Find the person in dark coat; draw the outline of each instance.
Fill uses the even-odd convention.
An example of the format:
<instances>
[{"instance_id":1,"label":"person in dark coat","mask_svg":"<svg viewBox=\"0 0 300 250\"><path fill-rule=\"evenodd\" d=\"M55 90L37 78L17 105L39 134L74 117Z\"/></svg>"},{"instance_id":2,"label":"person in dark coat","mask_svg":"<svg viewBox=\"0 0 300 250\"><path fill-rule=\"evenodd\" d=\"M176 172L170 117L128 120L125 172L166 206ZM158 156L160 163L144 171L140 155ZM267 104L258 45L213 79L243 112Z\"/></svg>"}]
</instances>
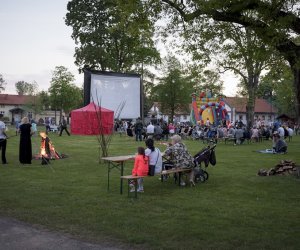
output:
<instances>
[{"instance_id":1,"label":"person in dark coat","mask_svg":"<svg viewBox=\"0 0 300 250\"><path fill-rule=\"evenodd\" d=\"M31 137L32 133L31 129L31 125L28 120L28 117L24 117L20 126L19 127L20 138L19 153L19 160L21 164L31 164L32 156L32 152Z\"/></svg>"},{"instance_id":2,"label":"person in dark coat","mask_svg":"<svg viewBox=\"0 0 300 250\"><path fill-rule=\"evenodd\" d=\"M70 134L68 130L67 129L67 122L64 116L63 115L60 123L60 132L59 136L61 136L63 131L64 129L68 135L69 137L70 135Z\"/></svg>"}]
</instances>

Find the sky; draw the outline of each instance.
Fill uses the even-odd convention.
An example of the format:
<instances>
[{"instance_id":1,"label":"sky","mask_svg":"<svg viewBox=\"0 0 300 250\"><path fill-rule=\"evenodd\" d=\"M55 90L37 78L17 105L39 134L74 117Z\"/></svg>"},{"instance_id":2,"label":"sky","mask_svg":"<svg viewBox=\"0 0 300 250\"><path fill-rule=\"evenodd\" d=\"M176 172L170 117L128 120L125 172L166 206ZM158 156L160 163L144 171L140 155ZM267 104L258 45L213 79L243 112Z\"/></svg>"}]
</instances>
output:
<instances>
[{"instance_id":1,"label":"sky","mask_svg":"<svg viewBox=\"0 0 300 250\"><path fill-rule=\"evenodd\" d=\"M79 74L77 66L74 63L75 41L71 38L72 28L65 25L64 18L67 11L67 6L68 0L0 0L0 72L7 83L5 90L1 93L16 94L15 87L15 83L19 81L25 81L31 83L36 82L39 86L39 91L46 90L50 87L50 82L52 77L52 73L56 66L65 66L75 77L75 84L82 87L83 81L83 74ZM236 89L236 81L232 74L226 73L223 77L225 90L224 91L225 95L230 96L235 95ZM163 53L164 48L159 48Z\"/></svg>"}]
</instances>

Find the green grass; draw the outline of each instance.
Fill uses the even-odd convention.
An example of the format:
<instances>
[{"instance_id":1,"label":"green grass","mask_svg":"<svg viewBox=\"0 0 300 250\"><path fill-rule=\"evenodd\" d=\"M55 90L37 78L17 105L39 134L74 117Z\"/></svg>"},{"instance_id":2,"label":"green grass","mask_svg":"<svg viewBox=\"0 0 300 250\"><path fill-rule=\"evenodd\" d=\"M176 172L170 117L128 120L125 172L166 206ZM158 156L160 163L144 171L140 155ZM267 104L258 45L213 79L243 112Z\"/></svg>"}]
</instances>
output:
<instances>
[{"instance_id":1,"label":"green grass","mask_svg":"<svg viewBox=\"0 0 300 250\"><path fill-rule=\"evenodd\" d=\"M234 147L230 144L219 143L216 150L217 166L206 169L210 175L208 182L203 184L197 184L195 188L181 188L170 182L162 183L155 177L145 179L145 194L140 194L137 200L127 197L127 188L122 196L119 193L119 172L114 169L111 174L111 190L107 193L107 165L98 163L98 144L95 137L65 136L60 137L52 133L50 137L58 152L68 154L68 159L52 161L50 166L42 166L40 161L34 160L32 165L24 167L18 161L18 137L13 137L8 140L7 153L8 166L0 165L0 215L13 217L26 222L41 225L52 230L70 233L77 237L95 242L109 241L131 247L147 249L300 249L300 197L299 188L300 180L293 176L283 176L261 177L256 175L259 169L273 167L282 159L290 159L300 164L300 136L296 137L290 142L287 155L270 155L253 152L254 150L270 148L271 142L256 143ZM137 147L144 143L134 141L130 138L117 136L113 138L110 149L110 155L123 155L135 153ZM185 141L192 155L205 146L197 141ZM40 139L34 136L32 145L34 154L38 151ZM126 174L130 173L133 162L127 162L125 169ZM163 150L165 146L157 145Z\"/></svg>"}]
</instances>

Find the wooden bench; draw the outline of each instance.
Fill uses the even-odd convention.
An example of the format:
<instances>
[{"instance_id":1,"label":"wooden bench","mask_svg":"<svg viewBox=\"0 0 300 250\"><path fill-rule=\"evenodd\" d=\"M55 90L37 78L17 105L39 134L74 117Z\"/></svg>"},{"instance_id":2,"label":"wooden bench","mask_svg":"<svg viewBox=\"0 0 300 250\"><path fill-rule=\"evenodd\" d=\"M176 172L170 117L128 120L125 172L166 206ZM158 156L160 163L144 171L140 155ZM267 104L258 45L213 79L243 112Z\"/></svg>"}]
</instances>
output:
<instances>
[{"instance_id":1,"label":"wooden bench","mask_svg":"<svg viewBox=\"0 0 300 250\"><path fill-rule=\"evenodd\" d=\"M181 179L181 175L184 173L187 173L191 171L191 169L185 168L174 168L167 170L163 170L162 172L155 175L156 176L161 176L161 180L163 183L163 176L165 175L178 173L179 174L178 181L178 185L180 186ZM124 176L119 177L124 180L127 180L128 186L128 197L130 197L130 185L131 181L135 180L134 183L135 192L134 193L134 197L137 198L137 179L141 178L150 177L154 177L152 176L139 176L128 175Z\"/></svg>"}]
</instances>

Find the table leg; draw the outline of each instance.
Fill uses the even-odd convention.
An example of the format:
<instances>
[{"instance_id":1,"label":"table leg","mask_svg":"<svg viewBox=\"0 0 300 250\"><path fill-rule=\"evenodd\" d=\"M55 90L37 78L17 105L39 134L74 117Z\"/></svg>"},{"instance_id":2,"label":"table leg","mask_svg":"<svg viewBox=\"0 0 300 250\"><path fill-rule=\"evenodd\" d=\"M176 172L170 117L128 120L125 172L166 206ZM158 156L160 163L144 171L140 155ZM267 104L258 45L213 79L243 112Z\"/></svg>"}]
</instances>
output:
<instances>
[{"instance_id":1,"label":"table leg","mask_svg":"<svg viewBox=\"0 0 300 250\"><path fill-rule=\"evenodd\" d=\"M110 182L109 184L110 180L110 160L108 163L108 182L107 191L109 191L109 186Z\"/></svg>"},{"instance_id":2,"label":"table leg","mask_svg":"<svg viewBox=\"0 0 300 250\"><path fill-rule=\"evenodd\" d=\"M123 192L123 180L124 179L120 178L120 194L124 193ZM124 163L123 160L120 164L121 170L120 168L121 174L122 177L123 175L124 167Z\"/></svg>"}]
</instances>

